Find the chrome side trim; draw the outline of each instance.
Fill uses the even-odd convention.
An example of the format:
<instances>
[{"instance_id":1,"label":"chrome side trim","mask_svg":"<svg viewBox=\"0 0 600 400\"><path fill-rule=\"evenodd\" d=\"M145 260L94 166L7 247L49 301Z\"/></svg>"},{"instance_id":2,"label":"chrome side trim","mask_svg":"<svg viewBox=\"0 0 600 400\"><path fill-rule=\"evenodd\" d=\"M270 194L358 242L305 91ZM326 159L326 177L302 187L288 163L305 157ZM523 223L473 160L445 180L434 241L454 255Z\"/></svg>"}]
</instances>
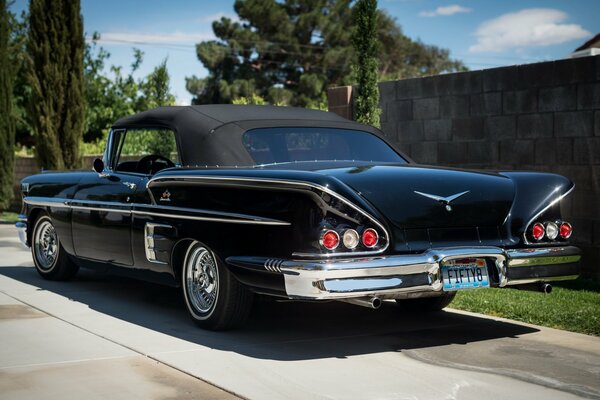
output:
<instances>
[{"instance_id":1,"label":"chrome side trim","mask_svg":"<svg viewBox=\"0 0 600 400\"><path fill-rule=\"evenodd\" d=\"M241 220L213 217L208 217L188 215L178 215L174 214L144 211L132 210L133 215L145 215L178 219L183 219L201 221L207 221L229 223L245 224L268 225L273 225L286 226L291 225L290 223L281 221L273 220L257 220L251 219L245 220Z\"/></svg>"},{"instance_id":2,"label":"chrome side trim","mask_svg":"<svg viewBox=\"0 0 600 400\"><path fill-rule=\"evenodd\" d=\"M125 214L144 215L170 218L203 221L230 223L283 226L288 226L292 224L289 222L249 215L193 209L189 208L133 203L114 202L85 200L75 200L60 198L34 197L26 197L23 201L27 204L36 206L69 208L74 210L87 211L112 212ZM132 209L132 207L141 207L150 208L154 210L179 211L183 212L207 214L210 216L188 215L184 215ZM115 206L120 207L124 208L115 208Z\"/></svg>"},{"instance_id":3,"label":"chrome side trim","mask_svg":"<svg viewBox=\"0 0 600 400\"><path fill-rule=\"evenodd\" d=\"M122 209L118 209L103 207L97 207L81 206L71 205L70 208L74 210L89 211L110 212L120 213L127 214L131 214L131 210Z\"/></svg>"},{"instance_id":4,"label":"chrome side trim","mask_svg":"<svg viewBox=\"0 0 600 400\"><path fill-rule=\"evenodd\" d=\"M140 208L150 208L154 210L177 211L193 213L206 214L210 216L196 216L176 215L168 213L155 213L155 211L146 211L135 209L133 210L134 214L163 215L175 218L198 220L202 220L222 222L241 223L251 223L271 225L279 225L286 226L291 225L291 223L284 221L249 215L234 213L191 208L159 205L153 205L134 203L133 206Z\"/></svg>"},{"instance_id":5,"label":"chrome side trim","mask_svg":"<svg viewBox=\"0 0 600 400\"><path fill-rule=\"evenodd\" d=\"M37 206L50 207L69 208L68 199L61 198L39 197L31 198L33 197L24 197L23 202L29 205Z\"/></svg>"},{"instance_id":6,"label":"chrome side trim","mask_svg":"<svg viewBox=\"0 0 600 400\"><path fill-rule=\"evenodd\" d=\"M150 223L146 223L144 229L144 234L145 254L148 261L153 263L160 264L168 264L164 262L157 259L155 249L154 237L155 229L157 228L172 229L173 227L169 225L164 224Z\"/></svg>"},{"instance_id":7,"label":"chrome side trim","mask_svg":"<svg viewBox=\"0 0 600 400\"><path fill-rule=\"evenodd\" d=\"M550 202L547 206L537 213L536 213L534 217L529 220L525 227L523 234L524 244L535 244L537 243L532 243L528 241L527 237L527 233L530 225L541 215L554 205L559 202L573 191L575 187L575 184L573 184L570 189Z\"/></svg>"},{"instance_id":8,"label":"chrome side trim","mask_svg":"<svg viewBox=\"0 0 600 400\"><path fill-rule=\"evenodd\" d=\"M343 256L370 255L381 254L389 247L390 235L381 223L368 213L347 199L336 192L326 187L311 182L291 180L257 178L237 177L233 176L229 177L198 175L165 175L152 178L147 182L146 187L151 194L150 185L154 182L160 182L166 180L184 180L231 181L253 182L272 183L280 185L295 185L307 187L319 190L336 198L348 206L364 216L371 221L385 233L386 245L381 249L373 251L367 251L351 253L294 253L293 257L332 257Z\"/></svg>"}]
</instances>

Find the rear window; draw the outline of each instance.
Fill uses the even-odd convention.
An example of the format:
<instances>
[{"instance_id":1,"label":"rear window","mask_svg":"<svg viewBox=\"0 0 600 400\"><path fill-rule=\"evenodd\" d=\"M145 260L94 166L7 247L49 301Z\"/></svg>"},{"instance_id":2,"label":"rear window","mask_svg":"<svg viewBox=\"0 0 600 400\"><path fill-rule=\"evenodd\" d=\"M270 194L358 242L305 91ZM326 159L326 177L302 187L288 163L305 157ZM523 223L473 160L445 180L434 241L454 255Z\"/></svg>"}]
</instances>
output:
<instances>
[{"instance_id":1,"label":"rear window","mask_svg":"<svg viewBox=\"0 0 600 400\"><path fill-rule=\"evenodd\" d=\"M334 128L261 128L244 132L243 143L246 149L257 164L265 164L291 162L339 160L387 162L407 162L381 139L374 135L367 132Z\"/></svg>"}]
</instances>

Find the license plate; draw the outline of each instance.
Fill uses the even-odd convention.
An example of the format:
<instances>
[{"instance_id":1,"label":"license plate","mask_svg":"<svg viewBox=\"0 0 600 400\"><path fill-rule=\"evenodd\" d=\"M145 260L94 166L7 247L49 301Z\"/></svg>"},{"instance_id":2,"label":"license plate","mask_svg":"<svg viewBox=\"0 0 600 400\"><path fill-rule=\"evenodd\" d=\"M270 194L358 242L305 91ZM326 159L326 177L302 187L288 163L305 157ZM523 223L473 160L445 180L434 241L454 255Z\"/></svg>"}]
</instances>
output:
<instances>
[{"instance_id":1,"label":"license plate","mask_svg":"<svg viewBox=\"0 0 600 400\"><path fill-rule=\"evenodd\" d=\"M485 259L472 258L462 259L451 260L443 263L441 267L442 268L443 288L444 291L453 291L465 289L471 289L489 287L489 277Z\"/></svg>"}]
</instances>

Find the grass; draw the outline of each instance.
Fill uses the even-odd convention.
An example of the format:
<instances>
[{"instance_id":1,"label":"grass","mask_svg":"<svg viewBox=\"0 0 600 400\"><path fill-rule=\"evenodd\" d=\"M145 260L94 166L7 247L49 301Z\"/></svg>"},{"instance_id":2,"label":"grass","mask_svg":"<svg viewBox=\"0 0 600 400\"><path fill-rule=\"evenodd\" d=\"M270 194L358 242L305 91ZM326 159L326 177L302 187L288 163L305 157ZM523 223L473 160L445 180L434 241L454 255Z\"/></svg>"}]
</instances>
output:
<instances>
[{"instance_id":1,"label":"grass","mask_svg":"<svg viewBox=\"0 0 600 400\"><path fill-rule=\"evenodd\" d=\"M489 289L465 291L459 292L450 307L463 310L512 319L528 323L592 335L600 336L600 284L589 280L579 279L574 281L554 282L552 294L513 289Z\"/></svg>"},{"instance_id":2,"label":"grass","mask_svg":"<svg viewBox=\"0 0 600 400\"><path fill-rule=\"evenodd\" d=\"M14 223L18 222L18 215L17 213L9 212L1 212L0 215L0 223Z\"/></svg>"}]
</instances>

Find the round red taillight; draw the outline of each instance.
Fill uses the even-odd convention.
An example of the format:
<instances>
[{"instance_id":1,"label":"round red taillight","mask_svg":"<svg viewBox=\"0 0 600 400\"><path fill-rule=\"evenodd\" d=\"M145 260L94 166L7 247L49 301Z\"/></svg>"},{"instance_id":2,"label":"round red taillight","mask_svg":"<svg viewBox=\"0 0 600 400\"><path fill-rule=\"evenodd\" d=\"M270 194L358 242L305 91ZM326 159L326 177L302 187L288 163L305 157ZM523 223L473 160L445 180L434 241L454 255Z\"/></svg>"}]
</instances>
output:
<instances>
[{"instance_id":1,"label":"round red taillight","mask_svg":"<svg viewBox=\"0 0 600 400\"><path fill-rule=\"evenodd\" d=\"M324 247L329 250L332 250L338 247L340 240L339 236L337 232L333 230L328 230L321 236L320 243L323 247Z\"/></svg>"},{"instance_id":2,"label":"round red taillight","mask_svg":"<svg viewBox=\"0 0 600 400\"><path fill-rule=\"evenodd\" d=\"M534 240L538 241L544 238L545 234L545 229L543 224L539 223L535 223L532 227L531 234Z\"/></svg>"},{"instance_id":3,"label":"round red taillight","mask_svg":"<svg viewBox=\"0 0 600 400\"><path fill-rule=\"evenodd\" d=\"M372 248L376 246L378 242L379 239L378 234L374 229L370 228L369 228L362 232L362 242L364 246L368 248Z\"/></svg>"},{"instance_id":4,"label":"round red taillight","mask_svg":"<svg viewBox=\"0 0 600 400\"><path fill-rule=\"evenodd\" d=\"M563 222L560 226L559 233L562 239L568 239L572 234L572 228L571 224L567 223L568 222Z\"/></svg>"}]
</instances>

